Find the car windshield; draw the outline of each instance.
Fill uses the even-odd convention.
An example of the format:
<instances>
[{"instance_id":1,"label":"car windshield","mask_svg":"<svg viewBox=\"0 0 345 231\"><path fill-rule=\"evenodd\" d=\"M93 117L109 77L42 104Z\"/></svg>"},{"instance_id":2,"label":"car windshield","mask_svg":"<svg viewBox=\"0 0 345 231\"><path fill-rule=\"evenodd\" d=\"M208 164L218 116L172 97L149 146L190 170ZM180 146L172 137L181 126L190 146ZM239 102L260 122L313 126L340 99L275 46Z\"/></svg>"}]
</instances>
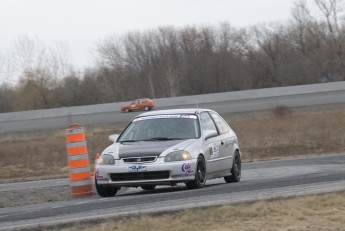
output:
<instances>
[{"instance_id":1,"label":"car windshield","mask_svg":"<svg viewBox=\"0 0 345 231\"><path fill-rule=\"evenodd\" d=\"M145 141L159 141L181 139L195 139L199 137L200 133L199 124L196 115L178 114L180 115L160 115L141 117L134 119L130 125L123 132L118 141L122 142Z\"/></svg>"}]
</instances>

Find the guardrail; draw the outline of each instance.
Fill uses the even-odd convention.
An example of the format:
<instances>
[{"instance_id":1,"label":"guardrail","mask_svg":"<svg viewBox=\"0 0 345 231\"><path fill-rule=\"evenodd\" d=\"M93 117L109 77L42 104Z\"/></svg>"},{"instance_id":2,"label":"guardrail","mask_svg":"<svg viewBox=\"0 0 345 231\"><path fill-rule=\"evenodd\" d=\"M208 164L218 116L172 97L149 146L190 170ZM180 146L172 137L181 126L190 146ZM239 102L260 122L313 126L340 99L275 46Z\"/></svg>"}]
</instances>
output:
<instances>
[{"instance_id":1,"label":"guardrail","mask_svg":"<svg viewBox=\"0 0 345 231\"><path fill-rule=\"evenodd\" d=\"M322 93L340 91L345 91L345 81L339 81L341 82L336 82L316 84L293 86L286 87L270 88L229 92L218 93L199 95L184 96L167 98L160 98L154 99L156 107L165 107L181 105L186 105L207 103L228 101L245 100L273 97L281 97L305 94ZM69 107L39 110L25 111L6 113L0 113L0 122L46 118L57 117L65 117L78 115L100 113L118 111L120 106L126 102L117 102L115 103L110 103L104 104Z\"/></svg>"}]
</instances>

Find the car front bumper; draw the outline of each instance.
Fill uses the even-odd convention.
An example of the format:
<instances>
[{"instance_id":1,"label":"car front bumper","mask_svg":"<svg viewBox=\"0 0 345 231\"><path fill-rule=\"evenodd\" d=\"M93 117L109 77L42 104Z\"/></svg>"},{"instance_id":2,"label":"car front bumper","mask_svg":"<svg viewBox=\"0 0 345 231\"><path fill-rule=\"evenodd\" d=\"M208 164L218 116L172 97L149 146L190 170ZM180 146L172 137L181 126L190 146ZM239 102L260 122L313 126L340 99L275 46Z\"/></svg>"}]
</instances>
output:
<instances>
[{"instance_id":1,"label":"car front bumper","mask_svg":"<svg viewBox=\"0 0 345 231\"><path fill-rule=\"evenodd\" d=\"M167 162L138 163L126 164L122 163L113 165L95 165L95 177L97 184L101 185L124 186L138 186L151 184L152 185L169 185L177 183L182 182L190 181L195 179L196 161L192 159L187 161Z\"/></svg>"}]
</instances>

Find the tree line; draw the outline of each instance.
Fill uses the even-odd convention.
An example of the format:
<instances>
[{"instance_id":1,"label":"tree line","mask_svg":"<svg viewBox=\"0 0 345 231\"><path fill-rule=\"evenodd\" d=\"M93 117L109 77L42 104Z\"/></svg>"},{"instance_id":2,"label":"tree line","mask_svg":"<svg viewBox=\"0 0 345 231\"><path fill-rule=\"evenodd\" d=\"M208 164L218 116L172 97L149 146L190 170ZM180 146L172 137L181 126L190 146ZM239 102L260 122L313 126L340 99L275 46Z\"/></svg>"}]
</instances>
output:
<instances>
[{"instance_id":1,"label":"tree line","mask_svg":"<svg viewBox=\"0 0 345 231\"><path fill-rule=\"evenodd\" d=\"M251 89L275 87L345 80L345 29L344 4L343 0L318 0L308 1L298 0L293 7L290 20L283 22L276 22L261 24L245 28L237 28L226 22L213 26L206 25L178 27L168 26L140 32L130 32L121 36L114 35L99 41L96 47L93 65L77 72L70 63L68 51L62 44L48 48L38 40L22 36L16 40L11 59L9 63L4 55L0 54L0 75L5 72L9 80L11 75L21 76L15 84L3 83L0 87L0 112L7 112L125 101L141 97L157 98Z\"/></svg>"}]
</instances>

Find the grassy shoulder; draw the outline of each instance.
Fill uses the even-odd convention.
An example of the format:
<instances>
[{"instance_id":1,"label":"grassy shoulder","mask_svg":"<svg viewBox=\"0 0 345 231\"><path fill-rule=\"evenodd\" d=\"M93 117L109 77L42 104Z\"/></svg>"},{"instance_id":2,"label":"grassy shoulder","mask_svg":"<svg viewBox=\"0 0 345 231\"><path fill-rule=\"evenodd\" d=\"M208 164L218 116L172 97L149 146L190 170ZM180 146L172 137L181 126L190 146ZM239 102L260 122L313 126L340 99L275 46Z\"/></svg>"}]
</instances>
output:
<instances>
[{"instance_id":1,"label":"grassy shoulder","mask_svg":"<svg viewBox=\"0 0 345 231\"><path fill-rule=\"evenodd\" d=\"M97 222L87 222L72 224L67 227L51 227L45 230L80 230L89 231L98 230L111 230L132 231L136 230L147 231L163 230L167 231L186 230L193 231L199 230L226 231L224 230L249 231L273 230L278 231L307 230L311 231L318 230L327 230L331 231L344 230L345 224L345 191L340 192L326 194L278 199L231 205L226 205L200 209L190 209L172 213L148 215L143 215L119 218L114 218L106 220L100 220Z\"/></svg>"},{"instance_id":2,"label":"grassy shoulder","mask_svg":"<svg viewBox=\"0 0 345 231\"><path fill-rule=\"evenodd\" d=\"M332 153L343 152L345 148L345 104L318 107L296 108L279 107L272 110L246 113L235 113L223 115L237 134L245 162L260 160L275 159L324 153ZM66 151L65 130L16 134L0 136L0 154L1 158L0 167L0 182L6 182L37 179L47 179L57 177L67 177L68 172ZM108 136L113 133L119 133L122 129L108 125L97 128L85 127L89 156L92 164L96 154L100 152L109 145Z\"/></svg>"}]
</instances>

